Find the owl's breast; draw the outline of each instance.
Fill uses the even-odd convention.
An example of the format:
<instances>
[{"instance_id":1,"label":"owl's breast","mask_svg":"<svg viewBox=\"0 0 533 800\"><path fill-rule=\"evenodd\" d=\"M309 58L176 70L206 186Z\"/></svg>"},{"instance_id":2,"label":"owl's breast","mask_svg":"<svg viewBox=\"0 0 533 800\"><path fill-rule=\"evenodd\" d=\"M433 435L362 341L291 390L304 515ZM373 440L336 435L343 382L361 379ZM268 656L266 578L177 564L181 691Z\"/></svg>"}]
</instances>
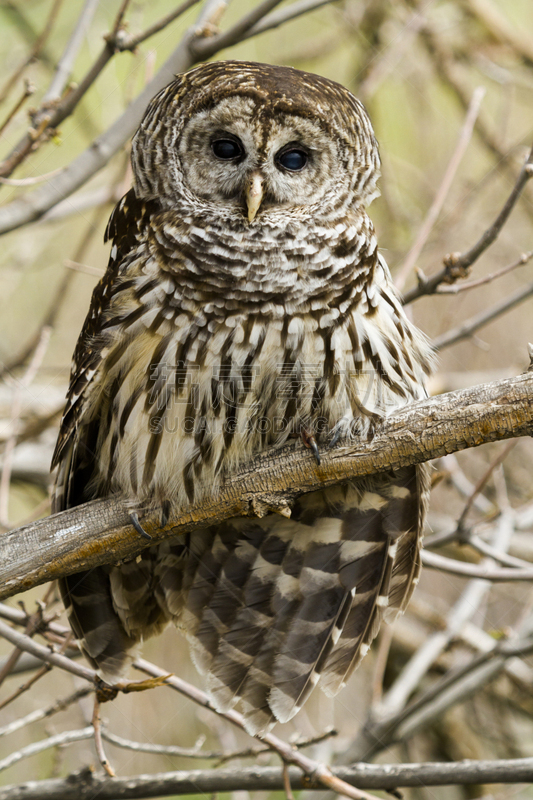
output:
<instances>
[{"instance_id":1,"label":"owl's breast","mask_svg":"<svg viewBox=\"0 0 533 800\"><path fill-rule=\"evenodd\" d=\"M111 329L102 379L95 407L100 415L99 462L108 465L106 473L94 476L97 492L121 491L127 495L181 504L211 492L225 472L265 449L282 444L305 429L316 434L319 441L327 442L336 432L358 434L390 409L403 404L416 395L417 366L409 377L402 359L403 337L391 316L375 308L370 315L353 308L343 317L336 308L300 314L229 313L224 317L214 308L195 308L191 303L164 314L159 302L155 313L146 292L146 321L141 314L130 326L128 335L113 340Z\"/></svg>"}]
</instances>

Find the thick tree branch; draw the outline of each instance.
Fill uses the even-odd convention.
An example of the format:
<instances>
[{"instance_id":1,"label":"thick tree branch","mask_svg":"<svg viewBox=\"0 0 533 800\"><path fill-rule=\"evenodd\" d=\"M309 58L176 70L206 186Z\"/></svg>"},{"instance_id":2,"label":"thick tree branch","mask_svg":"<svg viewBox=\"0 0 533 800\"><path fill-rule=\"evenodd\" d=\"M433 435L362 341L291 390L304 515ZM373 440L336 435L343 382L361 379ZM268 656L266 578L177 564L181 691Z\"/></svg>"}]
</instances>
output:
<instances>
[{"instance_id":1,"label":"thick tree branch","mask_svg":"<svg viewBox=\"0 0 533 800\"><path fill-rule=\"evenodd\" d=\"M133 557L145 547L165 539L237 516L262 516L274 510L289 517L291 502L299 495L350 479L426 461L439 456L489 442L530 435L533 424L533 374L527 373L517 377L435 397L406 407L386 418L376 430L371 441L323 452L321 465L317 466L311 453L301 445L293 444L264 454L228 478L218 494L206 493L206 500L189 507L162 528L158 509L136 509L142 516L142 525L152 538L148 543L133 529L129 515L132 508L121 497L94 501L6 533L0 540L0 562L4 565L0 599L53 579L102 564Z\"/></svg>"}]
</instances>

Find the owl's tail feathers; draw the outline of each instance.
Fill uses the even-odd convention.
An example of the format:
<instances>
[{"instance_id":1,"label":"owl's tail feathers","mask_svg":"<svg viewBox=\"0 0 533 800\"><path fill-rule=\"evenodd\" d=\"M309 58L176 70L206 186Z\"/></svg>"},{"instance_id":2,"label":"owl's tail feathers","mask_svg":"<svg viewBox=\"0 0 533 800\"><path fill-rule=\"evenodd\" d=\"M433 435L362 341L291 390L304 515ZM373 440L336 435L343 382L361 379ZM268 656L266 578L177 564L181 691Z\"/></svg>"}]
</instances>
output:
<instances>
[{"instance_id":1,"label":"owl's tail feathers","mask_svg":"<svg viewBox=\"0 0 533 800\"><path fill-rule=\"evenodd\" d=\"M387 559L378 595L372 609L365 614L356 596L342 632L328 660L321 682L321 689L329 696L333 696L341 690L368 650L372 641L378 633L382 621L392 623L400 613L404 612L419 579L421 564L420 555L425 517L429 495L429 471L426 464L415 467L409 467L397 471L389 485L380 490L387 502L381 513L383 530L389 541ZM361 586L360 597L365 593Z\"/></svg>"},{"instance_id":2,"label":"owl's tail feathers","mask_svg":"<svg viewBox=\"0 0 533 800\"><path fill-rule=\"evenodd\" d=\"M149 549L143 553L141 560L133 561L119 567L99 568L66 577L59 582L60 589L71 626L88 661L106 683L113 684L124 678L127 671L138 652L141 641L160 631L168 621L168 616L159 605L151 591L151 577L156 557L155 550Z\"/></svg>"},{"instance_id":3,"label":"owl's tail feathers","mask_svg":"<svg viewBox=\"0 0 533 800\"><path fill-rule=\"evenodd\" d=\"M273 515L251 525L250 520L233 520L218 529L212 547L203 551L188 591L184 622L197 666L208 676L208 684L215 706L223 712L239 701L250 733L265 734L277 719L285 723L294 716L318 683L330 695L339 690L367 651L385 615L392 616L404 608L418 573L418 554L421 524L419 487L414 467L353 487L337 487L302 497L290 521Z\"/></svg>"},{"instance_id":4,"label":"owl's tail feathers","mask_svg":"<svg viewBox=\"0 0 533 800\"><path fill-rule=\"evenodd\" d=\"M105 682L112 684L122 679L136 654L138 640L128 635L114 610L111 597L109 575L104 569L99 568L75 574L60 580L59 585L71 627L80 644L80 648L91 665Z\"/></svg>"}]
</instances>

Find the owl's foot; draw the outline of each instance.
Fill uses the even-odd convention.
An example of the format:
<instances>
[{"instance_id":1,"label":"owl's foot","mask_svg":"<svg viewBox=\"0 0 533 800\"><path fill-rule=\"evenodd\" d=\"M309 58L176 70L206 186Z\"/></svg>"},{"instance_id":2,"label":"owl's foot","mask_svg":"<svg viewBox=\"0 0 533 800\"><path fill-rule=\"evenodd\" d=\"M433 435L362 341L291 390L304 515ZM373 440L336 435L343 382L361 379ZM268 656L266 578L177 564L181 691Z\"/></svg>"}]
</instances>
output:
<instances>
[{"instance_id":1,"label":"owl's foot","mask_svg":"<svg viewBox=\"0 0 533 800\"><path fill-rule=\"evenodd\" d=\"M304 426L301 430L301 437L304 444L307 448L311 449L317 463L317 465L321 465L321 460L316 439L313 433L306 428Z\"/></svg>"},{"instance_id":2,"label":"owl's foot","mask_svg":"<svg viewBox=\"0 0 533 800\"><path fill-rule=\"evenodd\" d=\"M150 540L152 539L152 536L144 530L139 520L137 513L132 511L129 514L131 522L135 530L144 538Z\"/></svg>"}]
</instances>

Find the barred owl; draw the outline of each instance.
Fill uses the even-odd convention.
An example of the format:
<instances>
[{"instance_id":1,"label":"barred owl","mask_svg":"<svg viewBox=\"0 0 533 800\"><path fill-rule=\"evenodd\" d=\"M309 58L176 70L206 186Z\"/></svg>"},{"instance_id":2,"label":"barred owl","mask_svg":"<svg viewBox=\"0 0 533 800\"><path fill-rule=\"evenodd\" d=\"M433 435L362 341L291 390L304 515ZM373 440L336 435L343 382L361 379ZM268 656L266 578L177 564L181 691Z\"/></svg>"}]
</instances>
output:
<instances>
[{"instance_id":1,"label":"barred owl","mask_svg":"<svg viewBox=\"0 0 533 800\"><path fill-rule=\"evenodd\" d=\"M432 357L428 342L404 315L365 208L377 194L379 155L371 124L362 104L338 83L290 68L232 61L204 64L179 77L153 99L132 142L133 187L113 210L105 236L112 244L108 270L96 288L75 353L69 392L53 463L57 468L54 511L113 494L160 508L162 517L217 490L227 473L257 454L301 435L317 457L338 441L368 436L388 411L423 397ZM89 661L109 683L122 678L140 643L172 621L182 630L216 707L222 711L238 704L250 733L264 734L276 720L291 720L317 683L329 696L339 691L366 652L381 623L404 609L419 575L421 534L428 493L426 468L411 467L299 496L289 519L272 512L262 519L239 518L147 548L135 562L92 569L63 579L61 587L70 622Z\"/></svg>"}]
</instances>

